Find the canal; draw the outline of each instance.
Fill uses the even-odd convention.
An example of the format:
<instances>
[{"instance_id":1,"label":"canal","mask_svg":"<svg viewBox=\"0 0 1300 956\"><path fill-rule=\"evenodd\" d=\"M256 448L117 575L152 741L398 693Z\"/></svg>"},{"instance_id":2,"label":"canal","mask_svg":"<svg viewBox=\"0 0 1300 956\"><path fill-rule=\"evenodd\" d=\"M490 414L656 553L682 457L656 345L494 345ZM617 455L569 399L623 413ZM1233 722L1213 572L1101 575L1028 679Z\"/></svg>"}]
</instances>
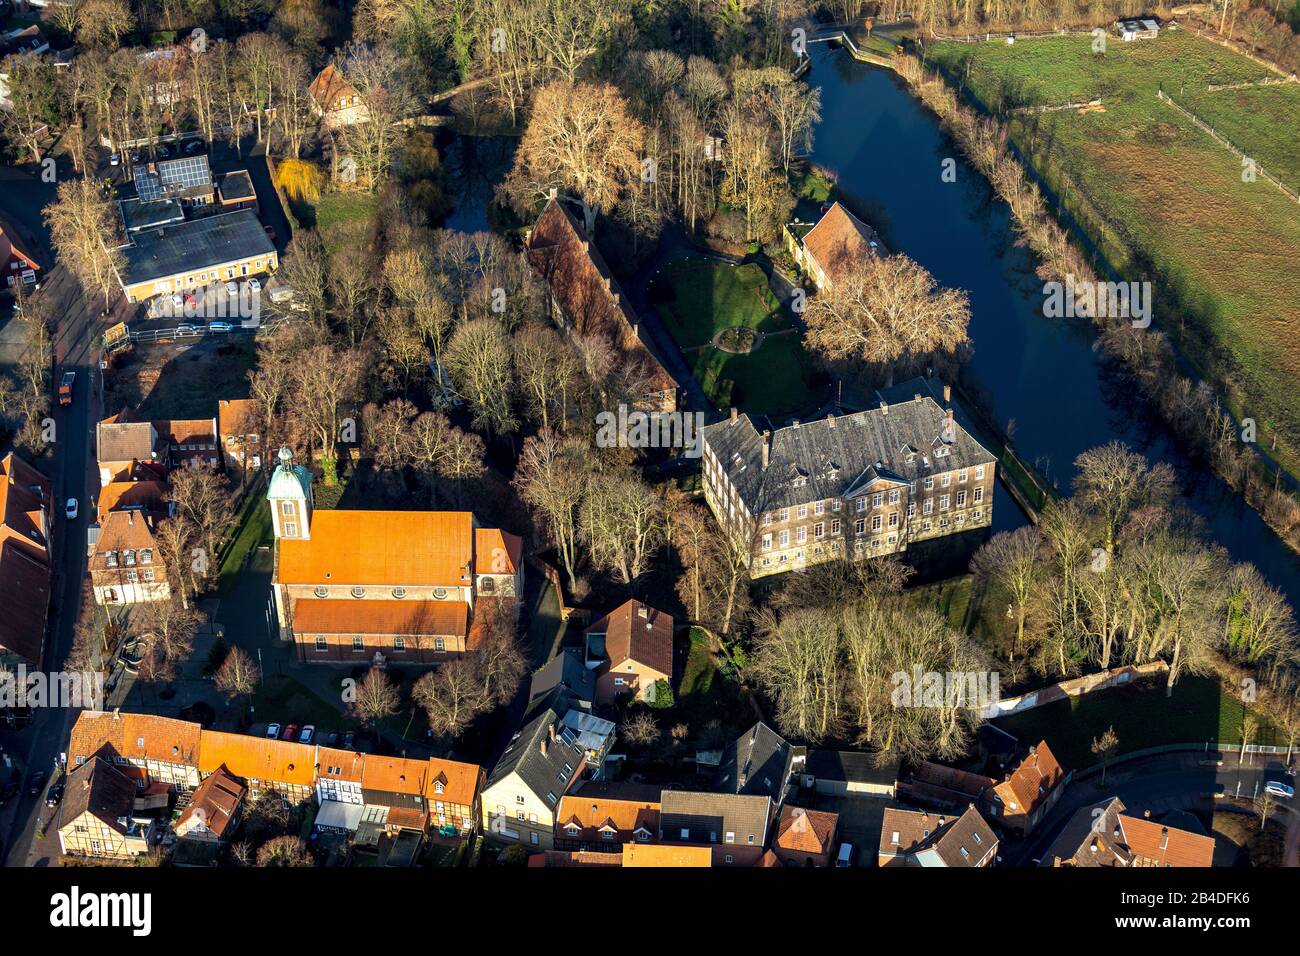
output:
<instances>
[{"instance_id":1,"label":"canal","mask_svg":"<svg viewBox=\"0 0 1300 956\"><path fill-rule=\"evenodd\" d=\"M855 61L847 52L819 42L810 49L813 65L806 82L821 88L822 121L816 129L812 161L834 172L851 208L876 228L889 248L915 259L945 285L967 290L971 301L974 356L965 370L964 383L995 421L1010 433L1018 453L1067 494L1079 452L1119 439L1153 459L1169 462L1177 474L1188 505L1205 521L1211 538L1224 547L1235 561L1250 561L1300 608L1300 559L1216 476L1180 455L1166 429L1120 379L1110 374L1095 347L1095 335L1090 324L1044 317L1042 283L1035 275L1032 255L1017 243L1009 211L976 170L965 163L937 120L891 71ZM995 501L996 526L1006 527L1005 509L1015 507L1003 491ZM943 160L956 159L956 182L942 180Z\"/></svg>"}]
</instances>

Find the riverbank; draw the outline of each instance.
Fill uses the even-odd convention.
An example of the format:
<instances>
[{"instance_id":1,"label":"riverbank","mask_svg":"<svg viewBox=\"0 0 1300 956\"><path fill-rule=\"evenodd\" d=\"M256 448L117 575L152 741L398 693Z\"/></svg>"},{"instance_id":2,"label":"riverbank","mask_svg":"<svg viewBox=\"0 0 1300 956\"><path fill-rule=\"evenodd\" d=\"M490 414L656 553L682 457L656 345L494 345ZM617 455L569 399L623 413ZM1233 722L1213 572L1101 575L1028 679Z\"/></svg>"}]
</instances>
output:
<instances>
[{"instance_id":1,"label":"riverbank","mask_svg":"<svg viewBox=\"0 0 1300 956\"><path fill-rule=\"evenodd\" d=\"M1094 277L1086 259L1095 254L1104 272L1114 276L1117 264L1128 271L1138 268L1156 277L1165 316L1173 304L1190 298L1206 308L1208 291L1192 292L1178 271L1195 261L1197 273L1213 287L1231 275L1234 288L1249 287L1253 297L1264 295L1276 306L1243 306L1240 293L1235 297L1243 331L1238 335L1226 327L1237 320L1220 315L1217 324L1200 329L1195 322L1159 323L1174 348L1148 331L1122 327L1129 323L1097 322L1106 353L1121 364L1193 456L1201 459L1258 511L1289 548L1300 551L1300 508L1289 493L1295 482L1281 470L1272 453L1278 450L1279 423L1294 419L1295 388L1285 403L1261 400L1256 387L1254 406L1269 409L1250 418L1247 389L1228 386L1226 403L1199 383L1209 378L1222 382L1222 376L1210 374L1217 364L1214 341L1206 342L1207 329L1221 328L1239 355L1249 355L1254 368L1273 368L1273 375L1288 375L1289 361L1266 358L1292 338L1275 328L1294 308L1278 281L1288 273L1279 259L1289 247L1271 248L1270 243L1251 239L1261 227L1257 218L1246 218L1240 243L1271 251L1247 258L1245 266L1226 250L1236 248L1235 230L1241 218L1220 210L1208 224L1178 212L1182 195L1196 209L1205 210L1205 189L1200 172L1202 164L1174 163L1168 174L1150 171L1169 167L1152 156L1138 182L1129 184L1134 208L1144 212L1126 227L1099 213L1094 193L1080 185L1079 159L1067 170L1061 161L1047 159L1045 175L1026 161L1030 176L1014 176L1009 190L1005 168L1008 161L1019 164L1024 157L1039 161L1053 149L1055 155L1072 144L1079 147L1070 156L1110 156L1113 141L1128 149L1139 148L1121 133L1135 122L1165 122L1175 115L1153 95L1136 106L1131 100L1150 91L1130 77L1131 95L1113 92L1106 100L1112 118L1100 120L1056 113L1046 122L1042 114L1014 118L1005 125L995 116L999 104L1053 100L1082 92L1081 81L1047 70L1045 79L1024 75L1015 93L990 93L989 66L981 66L972 83L967 47L957 51L966 67L963 79L952 52L944 56L942 46L938 58L945 83L940 93L932 73L912 68L908 81L958 139L967 154L1010 203L1021 230L1042 260L1040 276L1059 280L1070 274L1088 281ZM1214 169L1211 180L1230 195L1218 197L1216 210L1225 203L1276 205L1288 202L1283 194L1256 190L1237 182L1235 190L1226 171ZM1259 68L1220 62L1231 55L1211 46L1194 48L1205 71L1217 71L1229 77L1257 73ZM1180 259L1177 246L1157 245L1166 261L1158 264L1139 248L1143 228L1148 236L1166 233L1187 237ZM1120 124L1119 131L1103 136L1104 148L1094 138L1075 143L1083 129L1091 130L1097 123ZM1057 208L1053 211L1037 195L1023 200L1025 184L1044 181ZM1040 65L1048 51L1061 60L1060 41L1040 40L1030 62ZM1085 248L1077 248L1054 218L1042 241L1034 241L1054 215L1061 215ZM1022 63L999 49L996 62ZM1104 191L1113 203L1124 182ZM1263 221L1275 223L1285 218L1278 209ZM1252 432L1261 440L1272 439L1269 452L1259 447ZM1165 197L1158 208L1149 208L1152 195ZM1194 36L1168 43L1198 44ZM1292 244L1300 255L1300 226ZM1166 219L1175 223L1166 227L1147 224ZM1256 317L1265 311L1274 319L1261 323ZM1063 59L1072 64L1079 58L1076 50ZM993 119L978 115L993 108ZM1281 385L1262 390L1272 396ZM1271 191L1271 185L1261 181L1260 190ZM1187 315L1183 309L1172 306L1174 314ZM1097 222L1109 222L1108 228L1096 228ZM971 100L971 107L961 103L959 97ZM1184 137L1199 135L1191 127ZM1183 266L1171 268L1169 262L1183 262ZM1267 282L1256 274L1265 269ZM1180 290L1171 298L1170 285ZM1140 148L1159 149L1160 143ZM1284 441L1280 453L1289 454ZM1039 122L1050 123L1044 132Z\"/></svg>"}]
</instances>

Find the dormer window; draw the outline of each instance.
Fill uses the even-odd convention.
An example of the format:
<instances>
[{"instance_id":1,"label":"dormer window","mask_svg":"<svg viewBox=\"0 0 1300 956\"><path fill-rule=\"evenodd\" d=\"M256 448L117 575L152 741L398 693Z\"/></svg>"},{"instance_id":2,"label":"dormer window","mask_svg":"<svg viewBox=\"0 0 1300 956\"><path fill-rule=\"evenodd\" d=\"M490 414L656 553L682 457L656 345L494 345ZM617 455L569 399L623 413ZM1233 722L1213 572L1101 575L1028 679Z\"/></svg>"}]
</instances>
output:
<instances>
[{"instance_id":1,"label":"dormer window","mask_svg":"<svg viewBox=\"0 0 1300 956\"><path fill-rule=\"evenodd\" d=\"M133 550L128 550L123 552L123 562L125 566L130 567L136 565L136 552Z\"/></svg>"},{"instance_id":2,"label":"dormer window","mask_svg":"<svg viewBox=\"0 0 1300 956\"><path fill-rule=\"evenodd\" d=\"M116 568L118 565L118 553L115 551L110 551L106 553L105 558L107 567L112 568Z\"/></svg>"},{"instance_id":3,"label":"dormer window","mask_svg":"<svg viewBox=\"0 0 1300 956\"><path fill-rule=\"evenodd\" d=\"M139 558L141 564L152 564L152 549L145 549L139 552Z\"/></svg>"}]
</instances>

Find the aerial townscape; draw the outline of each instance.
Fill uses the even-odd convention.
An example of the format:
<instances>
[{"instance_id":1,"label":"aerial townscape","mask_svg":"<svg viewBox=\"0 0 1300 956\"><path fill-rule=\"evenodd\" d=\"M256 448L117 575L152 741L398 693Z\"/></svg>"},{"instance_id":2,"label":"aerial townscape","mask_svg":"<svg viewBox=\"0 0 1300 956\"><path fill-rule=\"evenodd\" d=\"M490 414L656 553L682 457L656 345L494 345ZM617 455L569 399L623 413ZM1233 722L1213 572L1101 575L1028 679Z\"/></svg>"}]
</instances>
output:
<instances>
[{"instance_id":1,"label":"aerial townscape","mask_svg":"<svg viewBox=\"0 0 1300 956\"><path fill-rule=\"evenodd\" d=\"M53 927L127 925L101 890L148 890L173 920L209 870L252 881L289 866L330 894L372 891L365 869L419 869L512 884L601 877L601 868L827 868L840 888L922 922L941 901L873 868L988 868L972 920L1013 896L1048 922L1069 877L1036 869L1126 869L1090 882L1097 925L1240 929L1286 909L1253 870L1300 867L1300 625L1300 0L1219 0L1143 8L1130 0L357 0L0 0L0 863L44 872L27 890ZM269 921L311 885L279 881L236 893ZM1191 882L1143 878L1149 868L1198 870Z\"/></svg>"}]
</instances>

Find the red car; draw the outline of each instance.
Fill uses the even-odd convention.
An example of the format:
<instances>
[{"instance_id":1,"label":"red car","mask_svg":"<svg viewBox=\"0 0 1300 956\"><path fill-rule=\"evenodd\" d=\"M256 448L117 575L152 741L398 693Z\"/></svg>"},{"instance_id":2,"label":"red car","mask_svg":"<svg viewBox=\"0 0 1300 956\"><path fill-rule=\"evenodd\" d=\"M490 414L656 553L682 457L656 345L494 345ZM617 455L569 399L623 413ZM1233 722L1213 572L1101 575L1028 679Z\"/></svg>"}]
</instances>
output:
<instances>
[{"instance_id":1,"label":"red car","mask_svg":"<svg viewBox=\"0 0 1300 956\"><path fill-rule=\"evenodd\" d=\"M292 741L296 740L299 729L298 725L293 724L289 724L283 731L280 739L286 741Z\"/></svg>"}]
</instances>

